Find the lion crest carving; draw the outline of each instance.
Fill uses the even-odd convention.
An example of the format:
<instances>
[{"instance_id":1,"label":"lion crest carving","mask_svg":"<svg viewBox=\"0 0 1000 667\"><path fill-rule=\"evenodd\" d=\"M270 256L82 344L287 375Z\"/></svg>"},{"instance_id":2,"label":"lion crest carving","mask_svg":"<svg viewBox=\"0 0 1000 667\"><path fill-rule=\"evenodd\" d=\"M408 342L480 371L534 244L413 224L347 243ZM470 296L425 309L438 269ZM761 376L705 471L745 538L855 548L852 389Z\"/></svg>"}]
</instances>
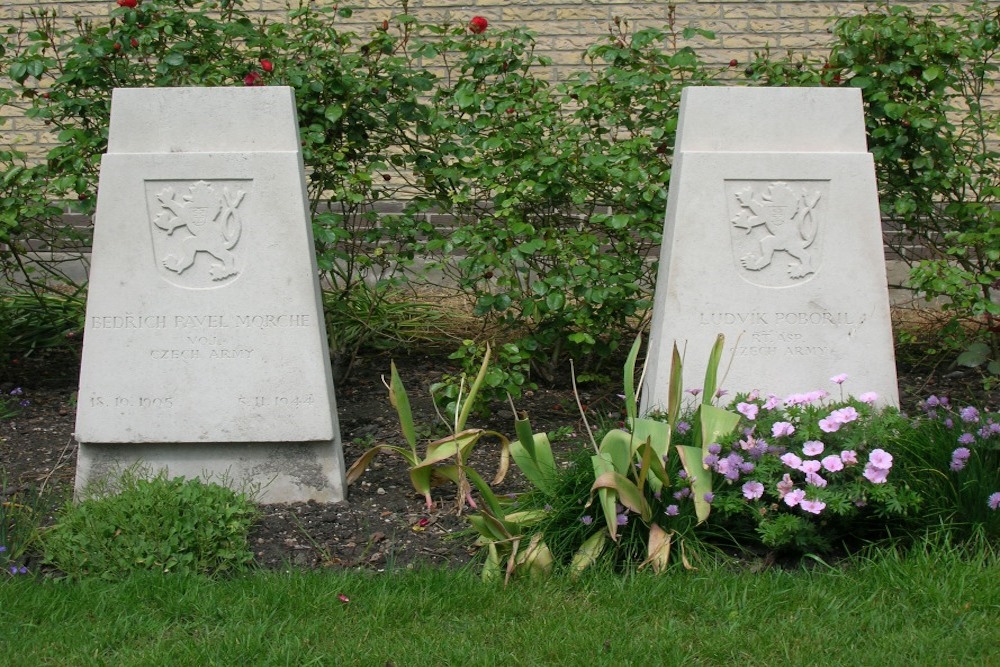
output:
<instances>
[{"instance_id":1,"label":"lion crest carving","mask_svg":"<svg viewBox=\"0 0 1000 667\"><path fill-rule=\"evenodd\" d=\"M747 271L759 271L772 264L776 252L783 251L796 261L787 265L787 274L792 279L800 279L816 272L817 268L810 248L816 240L818 225L814 212L822 193L803 188L797 193L785 182L778 181L770 184L758 195L750 185L737 191L734 195L739 205L739 210L731 220L732 225L749 233L756 227L763 225L767 234L761 237L756 248L740 257L740 263Z\"/></svg>"},{"instance_id":2,"label":"lion crest carving","mask_svg":"<svg viewBox=\"0 0 1000 667\"><path fill-rule=\"evenodd\" d=\"M213 281L222 281L238 275L236 255L232 251L239 241L242 231L242 222L237 211L246 193L239 189L232 191L225 186L219 194L210 182L199 180L191 185L179 199L175 188L167 186L156 194L160 209L152 221L154 226L172 236L182 229L188 233L180 241L172 244L170 253L162 257L160 261L167 270L180 275L195 265L198 253L205 253L214 259L208 270Z\"/></svg>"}]
</instances>

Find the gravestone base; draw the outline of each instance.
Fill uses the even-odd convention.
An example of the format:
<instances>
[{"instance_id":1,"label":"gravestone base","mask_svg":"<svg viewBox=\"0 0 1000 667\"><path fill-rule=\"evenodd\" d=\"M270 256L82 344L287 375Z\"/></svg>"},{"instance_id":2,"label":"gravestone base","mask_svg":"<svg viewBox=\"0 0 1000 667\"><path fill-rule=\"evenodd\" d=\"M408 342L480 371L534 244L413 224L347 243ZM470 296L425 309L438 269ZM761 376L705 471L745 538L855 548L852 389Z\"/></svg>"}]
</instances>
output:
<instances>
[{"instance_id":1,"label":"gravestone base","mask_svg":"<svg viewBox=\"0 0 1000 667\"><path fill-rule=\"evenodd\" d=\"M79 447L75 487L79 496L86 491L91 482L118 477L122 471L134 468L154 474L165 470L168 477L195 478L224 485L238 492L245 492L256 501L264 503L288 503L314 501L322 503L337 502L345 498L341 472L343 465L340 448L333 442L259 443L213 443L209 449L202 443L178 443L114 444L81 443Z\"/></svg>"}]
</instances>

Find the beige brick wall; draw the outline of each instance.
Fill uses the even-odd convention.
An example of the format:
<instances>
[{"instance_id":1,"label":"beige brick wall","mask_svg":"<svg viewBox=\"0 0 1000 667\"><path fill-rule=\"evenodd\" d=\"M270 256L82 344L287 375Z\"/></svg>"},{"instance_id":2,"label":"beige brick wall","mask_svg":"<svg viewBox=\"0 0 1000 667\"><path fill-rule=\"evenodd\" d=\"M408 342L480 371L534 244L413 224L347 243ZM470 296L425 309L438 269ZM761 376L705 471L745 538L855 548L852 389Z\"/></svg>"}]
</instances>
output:
<instances>
[{"instance_id":1,"label":"beige brick wall","mask_svg":"<svg viewBox=\"0 0 1000 667\"><path fill-rule=\"evenodd\" d=\"M610 0L567 0L548 2L531 0L410 0L408 7L410 13L425 21L446 20L464 24L473 16L481 15L498 27L524 25L538 33L539 52L554 59L553 76L562 79L575 67L580 67L582 50L605 34L616 16L628 21L630 30L667 25L671 14L671 3L660 0L629 2ZM754 51L770 45L773 53L782 54L788 49L817 55L823 53L830 39L828 29L831 19L863 11L865 2L829 2L805 0L750 1L734 0L711 2L697 0L673 2L675 23L678 29L689 26L715 31L715 41L699 39L692 42L704 59L721 66L733 59L743 62L751 58ZM116 3L102 0L5 0L0 6L0 26L16 24L21 13L33 9L55 8L62 16L91 18L108 15ZM51 139L41 128L24 119L18 108L4 107L0 112L8 121L0 127L1 144L17 143L39 156ZM402 11L402 0L348 0L343 3L357 8L350 22L363 31ZM244 7L264 13L283 13L287 6L286 0L245 0ZM938 3L957 10L969 2ZM932 3L897 1L897 4L908 4L918 8ZM299 0L290 0L295 7Z\"/></svg>"}]
</instances>

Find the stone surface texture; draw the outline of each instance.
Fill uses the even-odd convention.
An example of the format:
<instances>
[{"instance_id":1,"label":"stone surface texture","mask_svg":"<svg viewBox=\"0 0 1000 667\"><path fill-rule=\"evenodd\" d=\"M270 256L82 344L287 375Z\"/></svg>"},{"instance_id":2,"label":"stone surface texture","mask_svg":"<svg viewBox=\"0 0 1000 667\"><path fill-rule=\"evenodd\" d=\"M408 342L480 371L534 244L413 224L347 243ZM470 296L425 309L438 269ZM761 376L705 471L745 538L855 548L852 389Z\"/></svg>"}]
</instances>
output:
<instances>
[{"instance_id":1,"label":"stone surface texture","mask_svg":"<svg viewBox=\"0 0 1000 667\"><path fill-rule=\"evenodd\" d=\"M261 487L261 498L270 502L337 501L344 496L343 461L293 97L290 88L119 89L114 92L108 152L102 159L76 427L80 447L77 481L79 491L92 479L135 464L180 475L214 477L240 487Z\"/></svg>"},{"instance_id":2,"label":"stone surface texture","mask_svg":"<svg viewBox=\"0 0 1000 667\"><path fill-rule=\"evenodd\" d=\"M873 160L866 147L860 90L852 89L799 89L691 87L683 93L655 299L643 410L664 409L667 399L672 345L676 344L685 356L684 388L701 387L711 346L720 332L726 339L719 384L732 395L757 389L782 396L821 388L838 397L841 390L829 378L846 372L845 393L878 392L882 404L898 404L898 398L883 247Z\"/></svg>"}]
</instances>

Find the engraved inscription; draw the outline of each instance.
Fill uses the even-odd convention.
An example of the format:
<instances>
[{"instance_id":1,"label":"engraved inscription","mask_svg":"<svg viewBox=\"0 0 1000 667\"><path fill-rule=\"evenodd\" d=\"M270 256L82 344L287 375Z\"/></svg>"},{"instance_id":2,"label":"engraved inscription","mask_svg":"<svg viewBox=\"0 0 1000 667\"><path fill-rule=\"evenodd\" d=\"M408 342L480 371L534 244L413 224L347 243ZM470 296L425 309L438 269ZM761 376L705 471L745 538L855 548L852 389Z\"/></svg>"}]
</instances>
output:
<instances>
[{"instance_id":1,"label":"engraved inscription","mask_svg":"<svg viewBox=\"0 0 1000 667\"><path fill-rule=\"evenodd\" d=\"M192 315L162 315L140 314L112 315L92 315L89 320L89 327L96 329L195 329L257 328L261 329L276 328L306 328L312 326L312 315L297 313L280 313L278 314L249 314L227 315L214 314Z\"/></svg>"},{"instance_id":2,"label":"engraved inscription","mask_svg":"<svg viewBox=\"0 0 1000 667\"><path fill-rule=\"evenodd\" d=\"M279 406L302 408L309 408L314 407L315 403L312 393L303 395L277 395L239 396L238 401L239 405L246 408L261 408Z\"/></svg>"},{"instance_id":3,"label":"engraved inscription","mask_svg":"<svg viewBox=\"0 0 1000 667\"><path fill-rule=\"evenodd\" d=\"M809 312L766 312L752 311L750 312L712 312L699 314L699 323L704 326L709 325L741 325L748 326L765 325L795 325L856 326L862 324L867 320L865 315L856 315L846 312L815 311Z\"/></svg>"},{"instance_id":4,"label":"engraved inscription","mask_svg":"<svg viewBox=\"0 0 1000 667\"><path fill-rule=\"evenodd\" d=\"M139 315L127 315L123 316L92 316L90 319L90 326L95 329L162 329L167 327L167 319L165 316Z\"/></svg>"},{"instance_id":5,"label":"engraved inscription","mask_svg":"<svg viewBox=\"0 0 1000 667\"><path fill-rule=\"evenodd\" d=\"M701 326L717 328L727 326L741 327L742 334L734 350L737 357L835 357L835 348L814 339L819 329L838 328L855 329L866 322L867 315L847 312L814 311L769 312L763 311L746 311L742 312L703 312L699 314L699 322Z\"/></svg>"},{"instance_id":6,"label":"engraved inscription","mask_svg":"<svg viewBox=\"0 0 1000 667\"><path fill-rule=\"evenodd\" d=\"M185 182L166 184L147 183L147 196L155 257L160 275L177 286L192 288L216 287L231 283L240 273L237 247L243 234L241 207L247 197L246 183L199 180L194 182Z\"/></svg>"},{"instance_id":7,"label":"engraved inscription","mask_svg":"<svg viewBox=\"0 0 1000 667\"><path fill-rule=\"evenodd\" d=\"M170 396L159 396L155 397L147 396L124 396L118 395L111 397L107 397L98 395L94 395L89 398L90 407L97 408L139 408L162 409L172 409L174 406L174 398Z\"/></svg>"},{"instance_id":8,"label":"engraved inscription","mask_svg":"<svg viewBox=\"0 0 1000 667\"><path fill-rule=\"evenodd\" d=\"M825 194L815 183L774 181L766 183L727 182L727 198L734 255L741 275L750 282L763 286L785 286L799 284L819 270L820 261L818 241L821 229L821 205Z\"/></svg>"}]
</instances>

